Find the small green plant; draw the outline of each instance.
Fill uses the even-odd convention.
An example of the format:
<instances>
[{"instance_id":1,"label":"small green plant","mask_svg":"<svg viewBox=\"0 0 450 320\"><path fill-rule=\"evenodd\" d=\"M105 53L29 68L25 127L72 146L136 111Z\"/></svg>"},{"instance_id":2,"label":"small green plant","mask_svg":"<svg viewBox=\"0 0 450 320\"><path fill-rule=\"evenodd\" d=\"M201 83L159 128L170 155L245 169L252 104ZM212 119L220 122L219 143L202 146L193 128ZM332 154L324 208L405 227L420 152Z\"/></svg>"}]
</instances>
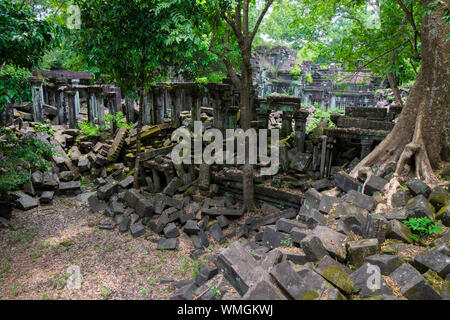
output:
<instances>
[{"instance_id":1,"label":"small green plant","mask_svg":"<svg viewBox=\"0 0 450 320\"><path fill-rule=\"evenodd\" d=\"M352 270L357 268L355 266L350 264L348 267L350 268L348 269L352 269Z\"/></svg>"},{"instance_id":2,"label":"small green plant","mask_svg":"<svg viewBox=\"0 0 450 320\"><path fill-rule=\"evenodd\" d=\"M53 135L55 131L52 129L50 120L48 118L45 123L46 124L43 124L39 122L35 123L34 128L36 132L46 132L50 135Z\"/></svg>"},{"instance_id":3,"label":"small green plant","mask_svg":"<svg viewBox=\"0 0 450 320\"><path fill-rule=\"evenodd\" d=\"M211 285L210 289L210 293L214 295L215 300L219 300L221 295L221 291L218 288L217 284L214 281Z\"/></svg>"},{"instance_id":4,"label":"small green plant","mask_svg":"<svg viewBox=\"0 0 450 320\"><path fill-rule=\"evenodd\" d=\"M133 127L133 123L127 123L127 122L123 120L124 116L122 112L118 112L117 114L113 115L114 114L109 114L105 116L105 121L108 125L111 121L116 125L117 128L121 128L124 127L128 129L132 129Z\"/></svg>"},{"instance_id":5,"label":"small green plant","mask_svg":"<svg viewBox=\"0 0 450 320\"><path fill-rule=\"evenodd\" d=\"M290 237L286 237L286 238L280 241L280 245L281 244L285 246L290 247L292 244L292 239Z\"/></svg>"},{"instance_id":6,"label":"small green plant","mask_svg":"<svg viewBox=\"0 0 450 320\"><path fill-rule=\"evenodd\" d=\"M283 209L285 208L285 205L283 201L280 201L280 208Z\"/></svg>"},{"instance_id":7,"label":"small green plant","mask_svg":"<svg viewBox=\"0 0 450 320\"><path fill-rule=\"evenodd\" d=\"M403 222L406 226L410 228L412 232L412 238L415 242L428 235L441 232L443 228L435 223L427 217L423 217L421 218L411 218L408 220ZM440 223L440 221L437 222Z\"/></svg>"},{"instance_id":8,"label":"small green plant","mask_svg":"<svg viewBox=\"0 0 450 320\"><path fill-rule=\"evenodd\" d=\"M107 287L103 287L100 292L101 295L104 299L108 299L111 295L112 294L110 289Z\"/></svg>"},{"instance_id":9,"label":"small green plant","mask_svg":"<svg viewBox=\"0 0 450 320\"><path fill-rule=\"evenodd\" d=\"M148 288L144 287L143 289L142 287L142 296L145 297L147 296Z\"/></svg>"},{"instance_id":10,"label":"small green plant","mask_svg":"<svg viewBox=\"0 0 450 320\"><path fill-rule=\"evenodd\" d=\"M82 121L78 123L78 125L81 131L86 135L91 137L92 136L96 136L100 132L100 128L99 125L95 125L91 123L88 121Z\"/></svg>"}]
</instances>

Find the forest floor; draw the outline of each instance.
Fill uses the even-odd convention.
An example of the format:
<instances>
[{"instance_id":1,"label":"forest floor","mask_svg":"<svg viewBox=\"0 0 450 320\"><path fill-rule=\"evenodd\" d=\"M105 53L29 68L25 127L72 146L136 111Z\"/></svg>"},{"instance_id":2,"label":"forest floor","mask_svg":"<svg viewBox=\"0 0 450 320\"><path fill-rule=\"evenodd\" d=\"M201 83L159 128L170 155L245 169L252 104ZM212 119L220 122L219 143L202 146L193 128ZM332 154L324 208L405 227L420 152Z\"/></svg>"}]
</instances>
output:
<instances>
[{"instance_id":1,"label":"forest floor","mask_svg":"<svg viewBox=\"0 0 450 320\"><path fill-rule=\"evenodd\" d=\"M116 230L103 230L98 228L98 224L104 217L101 213L93 214L78 196L71 197L63 196L54 198L52 204L38 207L28 211L14 210L9 229L2 229L0 233L0 299L167 299L177 290L169 283L159 283L168 279L175 281L190 279L194 276L200 263L209 263L221 247L217 243L208 248L206 253L197 260L192 260L188 254L194 249L190 241L180 237L179 251L156 251L156 234L152 233L135 239L128 233L122 234ZM81 276L81 289L72 289L67 285L71 272L69 268L74 266L80 268Z\"/></svg>"}]
</instances>

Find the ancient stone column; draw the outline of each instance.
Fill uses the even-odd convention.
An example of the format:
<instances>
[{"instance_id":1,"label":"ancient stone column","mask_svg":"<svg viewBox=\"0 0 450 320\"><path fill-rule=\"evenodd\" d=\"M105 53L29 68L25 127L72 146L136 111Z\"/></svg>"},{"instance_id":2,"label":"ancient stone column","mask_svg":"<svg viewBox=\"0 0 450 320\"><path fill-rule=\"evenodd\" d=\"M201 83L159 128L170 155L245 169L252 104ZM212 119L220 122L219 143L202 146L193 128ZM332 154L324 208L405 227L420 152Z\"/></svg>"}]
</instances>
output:
<instances>
[{"instance_id":1,"label":"ancient stone column","mask_svg":"<svg viewBox=\"0 0 450 320\"><path fill-rule=\"evenodd\" d=\"M309 114L307 112L299 110L294 113L295 127L294 137L294 141L296 149L300 152L304 152L304 148L306 136L306 121Z\"/></svg>"},{"instance_id":2,"label":"ancient stone column","mask_svg":"<svg viewBox=\"0 0 450 320\"><path fill-rule=\"evenodd\" d=\"M194 122L196 121L200 121L200 112L202 96L200 88L193 88L192 91L192 102L191 117L190 130L194 132Z\"/></svg>"},{"instance_id":3,"label":"ancient stone column","mask_svg":"<svg viewBox=\"0 0 450 320\"><path fill-rule=\"evenodd\" d=\"M66 104L67 102L65 90L66 90L67 80L63 78L61 78L56 80L56 106L58 110L58 113L59 125L63 125L67 123L68 115L68 109Z\"/></svg>"},{"instance_id":4,"label":"ancient stone column","mask_svg":"<svg viewBox=\"0 0 450 320\"><path fill-rule=\"evenodd\" d=\"M96 91L93 87L89 87L87 90L88 97L87 101L88 105L88 121L93 124L95 123L96 113L96 102L95 91Z\"/></svg>"},{"instance_id":5,"label":"ancient stone column","mask_svg":"<svg viewBox=\"0 0 450 320\"><path fill-rule=\"evenodd\" d=\"M98 123L100 127L100 130L104 130L105 126L105 122L104 117L105 117L104 106L104 98L103 93L101 90L100 92L96 92L96 108L97 108L96 112L98 119Z\"/></svg>"},{"instance_id":6,"label":"ancient stone column","mask_svg":"<svg viewBox=\"0 0 450 320\"><path fill-rule=\"evenodd\" d=\"M68 104L68 108L69 114L68 112L69 120L69 128L74 129L76 128L77 124L76 115L75 96L76 92L72 90L68 90L67 93Z\"/></svg>"},{"instance_id":7,"label":"ancient stone column","mask_svg":"<svg viewBox=\"0 0 450 320\"><path fill-rule=\"evenodd\" d=\"M151 106L153 103L153 98L151 94L150 95L149 90L145 89L144 92L143 102L143 106L142 110L139 111L144 113L143 114L142 121L143 125L149 125L151 120Z\"/></svg>"},{"instance_id":8,"label":"ancient stone column","mask_svg":"<svg viewBox=\"0 0 450 320\"><path fill-rule=\"evenodd\" d=\"M80 100L79 91L76 87L74 90L75 94L75 101L74 99L75 107L75 117L78 119L80 111ZM71 81L72 85L76 86L79 85L80 81L79 79L72 79Z\"/></svg>"},{"instance_id":9,"label":"ancient stone column","mask_svg":"<svg viewBox=\"0 0 450 320\"><path fill-rule=\"evenodd\" d=\"M125 100L126 116L127 122L133 122L134 124L135 119L134 110L135 100L129 97L126 97Z\"/></svg>"},{"instance_id":10,"label":"ancient stone column","mask_svg":"<svg viewBox=\"0 0 450 320\"><path fill-rule=\"evenodd\" d=\"M282 118L282 124L281 129L280 138L285 138L291 134L292 130L292 118L293 116L291 111L283 111Z\"/></svg>"},{"instance_id":11,"label":"ancient stone column","mask_svg":"<svg viewBox=\"0 0 450 320\"><path fill-rule=\"evenodd\" d=\"M43 94L43 79L41 78L34 77L30 77L29 80L31 86L32 96L33 117L35 122L43 122L44 118L43 111L43 105L44 101Z\"/></svg>"},{"instance_id":12,"label":"ancient stone column","mask_svg":"<svg viewBox=\"0 0 450 320\"><path fill-rule=\"evenodd\" d=\"M361 151L360 158L361 160L365 158L372 150L373 139L372 139L369 137L362 137L361 140Z\"/></svg>"}]
</instances>

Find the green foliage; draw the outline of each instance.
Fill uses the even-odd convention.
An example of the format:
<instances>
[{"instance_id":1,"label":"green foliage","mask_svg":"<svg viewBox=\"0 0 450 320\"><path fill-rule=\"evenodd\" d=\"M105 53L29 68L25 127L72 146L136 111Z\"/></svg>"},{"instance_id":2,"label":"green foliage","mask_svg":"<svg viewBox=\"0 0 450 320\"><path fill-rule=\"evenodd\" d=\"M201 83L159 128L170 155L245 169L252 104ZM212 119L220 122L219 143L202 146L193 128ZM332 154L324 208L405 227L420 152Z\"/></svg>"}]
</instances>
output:
<instances>
[{"instance_id":1,"label":"green foliage","mask_svg":"<svg viewBox=\"0 0 450 320\"><path fill-rule=\"evenodd\" d=\"M344 111L336 108L328 110L326 110L322 108L317 104L314 105L315 110L313 115L310 119L306 129L307 133L311 131L318 126L323 119L327 119L328 121L328 127L332 127L335 125L331 120L330 118L331 114L344 114Z\"/></svg>"},{"instance_id":2,"label":"green foliage","mask_svg":"<svg viewBox=\"0 0 450 320\"><path fill-rule=\"evenodd\" d=\"M411 218L408 220L403 222L406 226L410 228L413 233L411 238L415 241L416 241L425 236L428 235L441 232L443 228L440 226L436 224L427 217L423 217L421 218Z\"/></svg>"},{"instance_id":3,"label":"green foliage","mask_svg":"<svg viewBox=\"0 0 450 320\"><path fill-rule=\"evenodd\" d=\"M38 19L34 13L26 6L21 7L22 1L6 1L2 0L0 3L0 66L5 63L27 68L33 67L39 60L44 50L54 45L59 39L57 26L44 19Z\"/></svg>"},{"instance_id":4,"label":"green foliage","mask_svg":"<svg viewBox=\"0 0 450 320\"><path fill-rule=\"evenodd\" d=\"M20 103L31 99L31 92L28 80L31 74L27 69L15 67L12 65L6 65L3 69L0 75L0 113L6 104L11 104L15 102Z\"/></svg>"},{"instance_id":5,"label":"green foliage","mask_svg":"<svg viewBox=\"0 0 450 320\"><path fill-rule=\"evenodd\" d=\"M11 191L30 180L31 172L38 170L46 171L51 168L51 158L55 153L52 145L48 145L30 136L23 136L19 139L11 130L1 129L0 134L2 138L0 141L0 166L1 170L0 177L0 190Z\"/></svg>"},{"instance_id":6,"label":"green foliage","mask_svg":"<svg viewBox=\"0 0 450 320\"><path fill-rule=\"evenodd\" d=\"M290 74L293 78L295 80L299 80L301 75L302 71L299 65L297 64L291 69Z\"/></svg>"},{"instance_id":7,"label":"green foliage","mask_svg":"<svg viewBox=\"0 0 450 320\"><path fill-rule=\"evenodd\" d=\"M52 129L50 120L48 119L47 119L45 124L43 124L39 122L35 123L34 128L36 132L45 132L49 134L49 135L53 135L54 134L54 130Z\"/></svg>"},{"instance_id":8,"label":"green foliage","mask_svg":"<svg viewBox=\"0 0 450 320\"><path fill-rule=\"evenodd\" d=\"M305 74L305 80L310 84L312 84L313 83L313 79L311 74Z\"/></svg>"},{"instance_id":9,"label":"green foliage","mask_svg":"<svg viewBox=\"0 0 450 320\"><path fill-rule=\"evenodd\" d=\"M162 81L169 76L175 76L178 71L185 73L192 69L193 61L201 57L196 55L198 47L206 47L201 39L195 36L195 26L198 16L196 1L192 0L136 0L132 1L124 0L76 0L75 3L80 6L82 23L78 45L88 64L97 67L105 76L106 80L114 81L118 83L124 91L133 91L137 88L147 86L151 83Z\"/></svg>"},{"instance_id":10,"label":"green foliage","mask_svg":"<svg viewBox=\"0 0 450 320\"><path fill-rule=\"evenodd\" d=\"M122 112L118 112L117 114L113 115L114 114L109 114L105 116L105 121L108 125L112 120L114 122L117 128L121 128L124 127L128 129L132 129L133 127L133 123L128 123L122 119L124 119L124 116Z\"/></svg>"},{"instance_id":11,"label":"green foliage","mask_svg":"<svg viewBox=\"0 0 450 320\"><path fill-rule=\"evenodd\" d=\"M91 137L94 136L98 135L100 133L100 129L99 125L95 125L90 122L86 120L87 121L82 121L78 123L78 125L81 131L86 135Z\"/></svg>"}]
</instances>

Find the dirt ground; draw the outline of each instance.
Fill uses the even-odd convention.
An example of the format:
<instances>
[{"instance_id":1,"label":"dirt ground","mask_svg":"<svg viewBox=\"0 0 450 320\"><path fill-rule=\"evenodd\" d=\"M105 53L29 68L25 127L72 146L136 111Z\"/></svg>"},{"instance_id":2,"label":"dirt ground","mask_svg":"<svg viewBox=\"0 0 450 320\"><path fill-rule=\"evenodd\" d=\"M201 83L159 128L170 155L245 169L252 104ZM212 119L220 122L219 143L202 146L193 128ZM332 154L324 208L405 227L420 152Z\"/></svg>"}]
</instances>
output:
<instances>
[{"instance_id":1,"label":"dirt ground","mask_svg":"<svg viewBox=\"0 0 450 320\"><path fill-rule=\"evenodd\" d=\"M177 290L169 283L160 283L161 279L183 280L193 278L200 263L209 263L221 247L212 244L198 260L192 260L189 256L189 252L194 249L190 241L180 236L179 251L157 251L154 240L159 237L147 229L146 235L135 239L128 233L122 234L118 232L117 227L113 230L100 230L97 224L106 217L101 214L92 214L89 209L80 203L80 196L70 197L61 196L54 199L51 205L41 206L28 211L15 210L10 221L11 229L0 229L0 299L166 299ZM72 273L68 267L80 267L81 277L81 289L70 289L67 284Z\"/></svg>"}]
</instances>

